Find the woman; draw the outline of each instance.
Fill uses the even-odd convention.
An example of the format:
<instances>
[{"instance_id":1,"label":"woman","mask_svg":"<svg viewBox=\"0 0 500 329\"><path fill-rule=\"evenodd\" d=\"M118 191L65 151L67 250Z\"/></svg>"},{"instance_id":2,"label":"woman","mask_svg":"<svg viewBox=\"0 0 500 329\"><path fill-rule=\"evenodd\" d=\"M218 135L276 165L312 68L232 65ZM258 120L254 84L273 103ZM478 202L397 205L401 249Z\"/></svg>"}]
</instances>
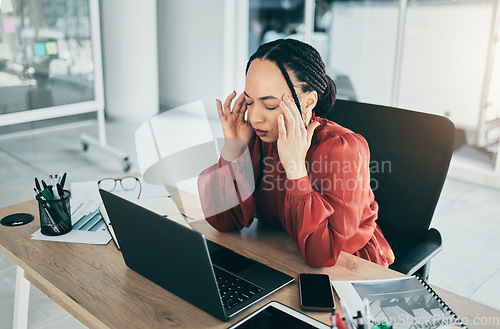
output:
<instances>
[{"instance_id":1,"label":"woman","mask_svg":"<svg viewBox=\"0 0 500 329\"><path fill-rule=\"evenodd\" d=\"M207 221L220 232L248 227L255 217L270 224L283 227L297 245L306 263L313 267L334 266L341 251L347 252L385 266L390 265L394 260L394 255L377 224L378 206L370 187L369 150L364 138L337 124L321 117L331 110L336 98L336 88L331 78L325 73L325 66L318 52L311 46L296 40L282 39L262 45L249 59L246 70L246 83L244 93L238 97L231 108L236 92L229 95L224 104L217 100L217 107L225 139L219 163L207 169L199 175L198 184L202 205Z\"/></svg>"}]
</instances>

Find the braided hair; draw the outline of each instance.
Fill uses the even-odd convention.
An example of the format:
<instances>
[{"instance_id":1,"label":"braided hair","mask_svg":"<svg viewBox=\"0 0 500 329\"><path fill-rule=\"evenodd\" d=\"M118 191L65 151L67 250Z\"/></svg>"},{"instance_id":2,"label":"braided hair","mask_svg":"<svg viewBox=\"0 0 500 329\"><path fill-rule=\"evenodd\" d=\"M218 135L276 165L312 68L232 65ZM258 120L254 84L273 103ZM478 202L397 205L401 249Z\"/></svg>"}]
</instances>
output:
<instances>
[{"instance_id":1,"label":"braided hair","mask_svg":"<svg viewBox=\"0 0 500 329\"><path fill-rule=\"evenodd\" d=\"M318 102L313 111L319 116L325 116L332 108L336 99L336 87L334 81L325 73L325 65L318 51L310 45L294 39L279 39L274 41L261 45L248 61L246 68L246 74L251 64L254 59L268 60L277 64L283 75L291 92L298 109L302 114L300 103L294 86L288 72L292 72L297 81L301 92L317 91L318 95Z\"/></svg>"}]
</instances>

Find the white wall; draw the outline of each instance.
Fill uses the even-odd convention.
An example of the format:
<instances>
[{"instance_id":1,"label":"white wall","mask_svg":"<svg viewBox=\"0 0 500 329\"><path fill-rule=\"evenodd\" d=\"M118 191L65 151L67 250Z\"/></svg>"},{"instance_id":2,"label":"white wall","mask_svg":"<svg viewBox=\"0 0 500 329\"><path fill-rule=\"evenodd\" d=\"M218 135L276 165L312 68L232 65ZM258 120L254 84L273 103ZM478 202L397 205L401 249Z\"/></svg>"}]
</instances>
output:
<instances>
[{"instance_id":1,"label":"white wall","mask_svg":"<svg viewBox=\"0 0 500 329\"><path fill-rule=\"evenodd\" d=\"M162 107L171 108L202 99L207 112L216 116L215 99L225 97L222 92L223 80L223 70L224 0L159 0L157 5L159 69L159 79L160 101Z\"/></svg>"},{"instance_id":2,"label":"white wall","mask_svg":"<svg viewBox=\"0 0 500 329\"><path fill-rule=\"evenodd\" d=\"M101 21L103 52L103 65L105 89L106 114L111 117L131 122L142 122L157 114L159 110L158 81L158 65L156 11L156 0L106 0L101 2Z\"/></svg>"}]
</instances>

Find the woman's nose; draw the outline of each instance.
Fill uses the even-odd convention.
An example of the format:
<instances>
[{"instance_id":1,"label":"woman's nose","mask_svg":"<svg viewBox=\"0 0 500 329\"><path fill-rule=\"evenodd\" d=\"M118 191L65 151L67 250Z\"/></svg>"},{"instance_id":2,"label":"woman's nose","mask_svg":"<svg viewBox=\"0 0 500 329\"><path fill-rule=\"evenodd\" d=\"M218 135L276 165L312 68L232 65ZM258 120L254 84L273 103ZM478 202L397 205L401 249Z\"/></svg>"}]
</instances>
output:
<instances>
[{"instance_id":1,"label":"woman's nose","mask_svg":"<svg viewBox=\"0 0 500 329\"><path fill-rule=\"evenodd\" d=\"M249 112L249 118L252 123L260 123L264 122L264 112L261 108L260 106L254 106L254 108L250 111Z\"/></svg>"}]
</instances>

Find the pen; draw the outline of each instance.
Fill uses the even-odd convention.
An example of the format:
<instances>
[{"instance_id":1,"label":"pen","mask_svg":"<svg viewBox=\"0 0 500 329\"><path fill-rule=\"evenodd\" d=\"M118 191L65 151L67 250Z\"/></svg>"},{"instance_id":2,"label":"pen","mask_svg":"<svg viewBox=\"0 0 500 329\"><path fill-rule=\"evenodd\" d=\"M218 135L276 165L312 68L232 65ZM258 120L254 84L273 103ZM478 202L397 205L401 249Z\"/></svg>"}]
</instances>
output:
<instances>
[{"instance_id":1,"label":"pen","mask_svg":"<svg viewBox=\"0 0 500 329\"><path fill-rule=\"evenodd\" d=\"M64 191L62 187L58 182L56 185L56 189L57 193L62 200L61 201L59 204L60 209L62 213L62 215L66 216L70 218L71 217L70 212L64 199ZM68 228L67 226L68 222L66 221L61 221L61 224L64 224L66 230ZM71 219L69 219L69 225L71 225Z\"/></svg>"},{"instance_id":2,"label":"pen","mask_svg":"<svg viewBox=\"0 0 500 329\"><path fill-rule=\"evenodd\" d=\"M66 214L70 214L66 206L66 203L64 199L64 191L60 184L58 182L56 185L56 190L58 197L61 201L59 204L60 210L61 210Z\"/></svg>"},{"instance_id":3,"label":"pen","mask_svg":"<svg viewBox=\"0 0 500 329\"><path fill-rule=\"evenodd\" d=\"M365 297L363 300L364 306L364 312L365 326L369 326L370 324L374 323L374 319L371 313L369 305L369 301L368 298Z\"/></svg>"},{"instance_id":4,"label":"pen","mask_svg":"<svg viewBox=\"0 0 500 329\"><path fill-rule=\"evenodd\" d=\"M36 196L42 199L43 199L45 198L41 195L41 191L37 191L37 188L34 188L34 190L36 194Z\"/></svg>"},{"instance_id":5,"label":"pen","mask_svg":"<svg viewBox=\"0 0 500 329\"><path fill-rule=\"evenodd\" d=\"M53 229L56 233L60 233L60 231L54 220L50 214L47 208L47 205L43 203L42 202L42 207L44 210L50 221L52 225Z\"/></svg>"},{"instance_id":6,"label":"pen","mask_svg":"<svg viewBox=\"0 0 500 329\"><path fill-rule=\"evenodd\" d=\"M61 185L62 184L57 183L56 186L57 191L60 198L64 198L64 191Z\"/></svg>"},{"instance_id":7,"label":"pen","mask_svg":"<svg viewBox=\"0 0 500 329\"><path fill-rule=\"evenodd\" d=\"M357 323L357 329L365 329L365 326L363 317L361 311L357 311L357 317L356 315Z\"/></svg>"},{"instance_id":8,"label":"pen","mask_svg":"<svg viewBox=\"0 0 500 329\"><path fill-rule=\"evenodd\" d=\"M54 199L54 200L58 200L60 199L59 194L56 188L54 192L53 187L52 185L49 185L49 189Z\"/></svg>"},{"instance_id":9,"label":"pen","mask_svg":"<svg viewBox=\"0 0 500 329\"><path fill-rule=\"evenodd\" d=\"M340 304L343 312L346 324L346 327L349 329L356 329L356 326L354 322L353 323L353 318L350 313L349 309L348 309L346 304L342 301L344 300L340 300Z\"/></svg>"},{"instance_id":10,"label":"pen","mask_svg":"<svg viewBox=\"0 0 500 329\"><path fill-rule=\"evenodd\" d=\"M35 176L35 184L36 190L34 191L38 193L42 191L41 190L40 184L37 178Z\"/></svg>"},{"instance_id":11,"label":"pen","mask_svg":"<svg viewBox=\"0 0 500 329\"><path fill-rule=\"evenodd\" d=\"M60 233L60 231L51 215L50 214L48 209L48 205L43 202L44 200L45 202L45 198L42 193L49 190L45 189L40 193L37 192L35 187L34 189L37 195L41 200L41 203L39 200L39 202L45 213L49 219L52 225L53 229L56 233Z\"/></svg>"},{"instance_id":12,"label":"pen","mask_svg":"<svg viewBox=\"0 0 500 329\"><path fill-rule=\"evenodd\" d=\"M339 329L337 328L336 319L336 312L334 307L331 311L330 317L331 327L333 329Z\"/></svg>"},{"instance_id":13,"label":"pen","mask_svg":"<svg viewBox=\"0 0 500 329\"><path fill-rule=\"evenodd\" d=\"M64 173L61 179L61 182L60 183L63 188L64 188L64 186L66 179L67 173Z\"/></svg>"}]
</instances>

